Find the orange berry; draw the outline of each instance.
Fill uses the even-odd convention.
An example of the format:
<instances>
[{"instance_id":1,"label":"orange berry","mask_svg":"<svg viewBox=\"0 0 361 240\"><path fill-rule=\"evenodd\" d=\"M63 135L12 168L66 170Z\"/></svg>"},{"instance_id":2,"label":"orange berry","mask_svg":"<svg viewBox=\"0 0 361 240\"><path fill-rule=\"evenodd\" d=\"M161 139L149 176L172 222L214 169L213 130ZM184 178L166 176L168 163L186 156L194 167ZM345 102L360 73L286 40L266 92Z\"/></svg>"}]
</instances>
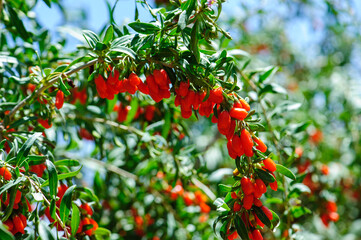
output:
<instances>
[{"instance_id":1,"label":"orange berry","mask_svg":"<svg viewBox=\"0 0 361 240\"><path fill-rule=\"evenodd\" d=\"M223 102L223 89L222 87L218 87L218 88L210 90L209 100L212 102L219 104Z\"/></svg>"},{"instance_id":2,"label":"orange berry","mask_svg":"<svg viewBox=\"0 0 361 240\"><path fill-rule=\"evenodd\" d=\"M241 103L243 108L247 111L250 111L250 106L247 101L243 99L239 99L240 103Z\"/></svg>"},{"instance_id":3,"label":"orange berry","mask_svg":"<svg viewBox=\"0 0 361 240\"><path fill-rule=\"evenodd\" d=\"M230 115L231 117L239 120L243 120L247 117L248 113L245 109L241 108L232 107L230 111Z\"/></svg>"},{"instance_id":4,"label":"orange berry","mask_svg":"<svg viewBox=\"0 0 361 240\"><path fill-rule=\"evenodd\" d=\"M326 209L331 212L335 212L337 211L337 207L336 203L332 201L328 201L326 204Z\"/></svg>"},{"instance_id":5,"label":"orange berry","mask_svg":"<svg viewBox=\"0 0 361 240\"><path fill-rule=\"evenodd\" d=\"M233 148L234 152L236 152L238 156L242 156L244 153L244 152L241 141L240 137L236 134L234 134L232 138L232 150Z\"/></svg>"},{"instance_id":6,"label":"orange berry","mask_svg":"<svg viewBox=\"0 0 361 240\"><path fill-rule=\"evenodd\" d=\"M262 152L264 153L265 151L266 153L267 147L263 142L262 140L256 137L253 138L253 139L256 144L257 144L256 149L257 149Z\"/></svg>"},{"instance_id":7,"label":"orange berry","mask_svg":"<svg viewBox=\"0 0 361 240\"><path fill-rule=\"evenodd\" d=\"M64 103L64 93L60 90L59 89L56 95L55 104L55 105L57 109L61 109Z\"/></svg>"},{"instance_id":8,"label":"orange berry","mask_svg":"<svg viewBox=\"0 0 361 240\"><path fill-rule=\"evenodd\" d=\"M252 194L248 195L245 195L243 201L243 207L247 210L251 209L252 205L253 205L254 195Z\"/></svg>"},{"instance_id":9,"label":"orange berry","mask_svg":"<svg viewBox=\"0 0 361 240\"><path fill-rule=\"evenodd\" d=\"M134 86L138 86L140 84L141 80L138 76L137 74L133 73L131 73L128 78L130 84Z\"/></svg>"},{"instance_id":10,"label":"orange berry","mask_svg":"<svg viewBox=\"0 0 361 240\"><path fill-rule=\"evenodd\" d=\"M255 229L255 230L252 231L252 240L263 240L263 238L260 232L260 231Z\"/></svg>"},{"instance_id":11,"label":"orange berry","mask_svg":"<svg viewBox=\"0 0 361 240\"><path fill-rule=\"evenodd\" d=\"M14 215L16 216L13 216L13 220L14 226L16 230L16 232L19 232L23 234L25 233L24 229L25 227L22 220L21 219L18 215Z\"/></svg>"},{"instance_id":12,"label":"orange berry","mask_svg":"<svg viewBox=\"0 0 361 240\"><path fill-rule=\"evenodd\" d=\"M237 212L241 210L242 205L237 201L236 201L233 206L234 213L235 212Z\"/></svg>"},{"instance_id":13,"label":"orange berry","mask_svg":"<svg viewBox=\"0 0 361 240\"><path fill-rule=\"evenodd\" d=\"M253 193L254 193L255 190L253 184L249 178L245 177L244 176L241 180L241 185L242 191L243 191L245 195L249 195Z\"/></svg>"},{"instance_id":14,"label":"orange berry","mask_svg":"<svg viewBox=\"0 0 361 240\"><path fill-rule=\"evenodd\" d=\"M228 234L228 238L227 236L228 240L233 240L237 238L238 236L238 235L237 231L235 231L229 235Z\"/></svg>"},{"instance_id":15,"label":"orange berry","mask_svg":"<svg viewBox=\"0 0 361 240\"><path fill-rule=\"evenodd\" d=\"M237 192L232 192L231 195L232 200L233 199L237 199L238 197L236 193Z\"/></svg>"},{"instance_id":16,"label":"orange berry","mask_svg":"<svg viewBox=\"0 0 361 240\"><path fill-rule=\"evenodd\" d=\"M265 169L266 169L272 172L276 171L276 165L272 159L268 158L264 160L263 161L264 166L265 164Z\"/></svg>"},{"instance_id":17,"label":"orange berry","mask_svg":"<svg viewBox=\"0 0 361 240\"><path fill-rule=\"evenodd\" d=\"M86 203L82 203L84 204L81 204L80 208L84 209L87 213L89 215L93 215L93 211L91 207Z\"/></svg>"},{"instance_id":18,"label":"orange berry","mask_svg":"<svg viewBox=\"0 0 361 240\"><path fill-rule=\"evenodd\" d=\"M241 140L243 148L245 152L246 156L251 157L253 156L253 141L251 136L249 132L245 129L244 128L241 132Z\"/></svg>"},{"instance_id":19,"label":"orange berry","mask_svg":"<svg viewBox=\"0 0 361 240\"><path fill-rule=\"evenodd\" d=\"M12 177L12 175L10 171L5 167L1 167L0 170L0 175L6 180L10 180Z\"/></svg>"},{"instance_id":20,"label":"orange berry","mask_svg":"<svg viewBox=\"0 0 361 240\"><path fill-rule=\"evenodd\" d=\"M223 111L219 114L218 119L218 129L221 134L225 135L227 134L230 127L231 121L231 119L229 113L227 111Z\"/></svg>"}]
</instances>

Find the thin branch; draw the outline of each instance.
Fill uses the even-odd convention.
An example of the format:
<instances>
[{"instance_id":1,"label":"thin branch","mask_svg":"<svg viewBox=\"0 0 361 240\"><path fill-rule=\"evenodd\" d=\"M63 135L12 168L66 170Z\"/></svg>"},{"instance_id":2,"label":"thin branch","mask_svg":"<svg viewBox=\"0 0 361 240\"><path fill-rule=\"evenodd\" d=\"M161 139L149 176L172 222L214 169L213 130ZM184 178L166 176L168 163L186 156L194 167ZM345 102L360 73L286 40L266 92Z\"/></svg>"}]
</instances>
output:
<instances>
[{"instance_id":1,"label":"thin branch","mask_svg":"<svg viewBox=\"0 0 361 240\"><path fill-rule=\"evenodd\" d=\"M6 117L4 123L8 121L16 112L27 104L27 102L39 95L54 84L59 80L59 76L57 76L52 78L45 84L31 95L30 95L25 98L14 107ZM98 62L98 59L94 59L78 67L68 71L64 73L65 76L69 76L93 65Z\"/></svg>"}]
</instances>

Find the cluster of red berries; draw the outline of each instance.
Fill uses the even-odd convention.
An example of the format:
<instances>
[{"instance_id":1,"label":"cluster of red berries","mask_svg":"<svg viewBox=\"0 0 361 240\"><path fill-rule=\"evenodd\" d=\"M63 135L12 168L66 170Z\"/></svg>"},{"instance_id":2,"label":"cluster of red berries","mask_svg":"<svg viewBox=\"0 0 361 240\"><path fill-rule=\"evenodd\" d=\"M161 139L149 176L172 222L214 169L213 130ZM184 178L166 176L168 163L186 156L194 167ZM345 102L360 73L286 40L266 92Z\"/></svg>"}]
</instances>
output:
<instances>
[{"instance_id":1,"label":"cluster of red berries","mask_svg":"<svg viewBox=\"0 0 361 240\"><path fill-rule=\"evenodd\" d=\"M133 119L135 120L139 118L140 116L144 114L144 119L149 122L152 121L157 110L157 108L156 107L152 105L149 105L145 107L138 107L137 111ZM131 106L123 106L122 103L119 103L119 105L115 105L114 109L112 110L118 113L117 118L117 119L119 122L123 122L127 119L128 113L131 109Z\"/></svg>"},{"instance_id":2,"label":"cluster of red berries","mask_svg":"<svg viewBox=\"0 0 361 240\"><path fill-rule=\"evenodd\" d=\"M91 207L86 203L82 203L80 207L81 211L81 216L82 216L79 227L78 226L77 234L84 232L86 235L91 236L92 236L98 227L98 223L93 219L90 217L93 215L93 211ZM92 225L91 229L87 226Z\"/></svg>"},{"instance_id":3,"label":"cluster of red berries","mask_svg":"<svg viewBox=\"0 0 361 240\"><path fill-rule=\"evenodd\" d=\"M87 203L83 203L80 207L81 211L81 215L82 217L79 226L77 230L77 234L85 232L84 233L89 236L93 235L94 231L98 228L98 223L90 217L94 214L92 209ZM65 193L68 188L68 186L64 184L61 184L58 188L57 196L60 200L56 201L56 205L59 209L61 201ZM55 220L51 216L49 207L45 209L45 214L49 220L52 224ZM59 231L64 230L57 221L55 225ZM71 226L66 226L67 229L71 230ZM59 212L57 209L57 214L59 214ZM91 228L89 228L89 225L91 225ZM87 229L85 230L83 232L83 229Z\"/></svg>"},{"instance_id":4,"label":"cluster of red berries","mask_svg":"<svg viewBox=\"0 0 361 240\"><path fill-rule=\"evenodd\" d=\"M135 73L131 73L127 79L119 80L120 73L116 70L114 70L113 73L109 73L107 80L105 81L102 75L100 73L95 79L96 88L98 93L101 98L106 98L112 100L116 94L121 93L127 92L131 94L135 94L137 90L138 90L144 94L150 95L154 101L159 102L163 99L170 97L170 80L165 70L164 69L158 70L157 69L153 71L153 74L148 75L144 83Z\"/></svg>"},{"instance_id":5,"label":"cluster of red berries","mask_svg":"<svg viewBox=\"0 0 361 240\"><path fill-rule=\"evenodd\" d=\"M73 88L71 92L72 92L72 100L70 102L71 104L75 104L78 99L82 105L86 104L87 98L88 97L87 94L86 88L85 88L81 90L80 90L77 88Z\"/></svg>"},{"instance_id":6,"label":"cluster of red berries","mask_svg":"<svg viewBox=\"0 0 361 240\"><path fill-rule=\"evenodd\" d=\"M144 216L140 216L136 208L132 207L131 210L132 215L134 219L135 225L135 234L141 237L145 236L147 226L153 225L155 221L151 216L149 213L145 214Z\"/></svg>"},{"instance_id":7,"label":"cluster of red berries","mask_svg":"<svg viewBox=\"0 0 361 240\"><path fill-rule=\"evenodd\" d=\"M27 205L28 210L31 211L31 206L29 202L22 194L22 192L18 190L16 190L13 206L12 205L13 210L14 210L10 216L7 220L3 222L7 227L8 230L14 235L18 233L24 234L26 230L24 230L27 225L27 220L26 216L22 214L21 210L23 206L21 201L23 197L24 197ZM8 208L10 204L10 195L7 191L4 197L3 194L0 195L1 202L3 207ZM7 173L9 181L11 178L11 172ZM0 169L1 173L2 171L4 167ZM7 172L6 169L5 167L5 172Z\"/></svg>"},{"instance_id":8,"label":"cluster of red berries","mask_svg":"<svg viewBox=\"0 0 361 240\"><path fill-rule=\"evenodd\" d=\"M326 207L327 208L323 209L323 213L321 215L321 219L323 223L326 227L328 227L330 222L337 222L339 219L339 215L337 212L337 206L335 202L333 201L327 201L325 205Z\"/></svg>"},{"instance_id":9,"label":"cluster of red berries","mask_svg":"<svg viewBox=\"0 0 361 240\"><path fill-rule=\"evenodd\" d=\"M27 217L20 213L18 214L13 214L11 218L7 219L3 224L7 226L8 231L9 231L14 235L18 233L24 234L25 232L25 230L24 230L27 225Z\"/></svg>"}]
</instances>

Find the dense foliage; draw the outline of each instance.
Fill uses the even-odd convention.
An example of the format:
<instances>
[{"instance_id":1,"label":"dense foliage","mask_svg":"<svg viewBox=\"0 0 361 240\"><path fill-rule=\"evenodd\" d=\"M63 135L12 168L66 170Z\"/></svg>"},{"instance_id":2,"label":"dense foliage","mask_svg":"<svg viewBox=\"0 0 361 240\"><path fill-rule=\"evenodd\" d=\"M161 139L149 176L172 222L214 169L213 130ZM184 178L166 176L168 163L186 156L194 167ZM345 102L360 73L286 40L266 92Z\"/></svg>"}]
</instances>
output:
<instances>
[{"instance_id":1,"label":"dense foliage","mask_svg":"<svg viewBox=\"0 0 361 240\"><path fill-rule=\"evenodd\" d=\"M360 141L360 111L355 102L357 91L351 88L353 73L359 71L356 65L359 33L347 3L338 5L325 1L317 12L317 2L276 1L271 9L262 5L242 4L242 14L237 16L221 13L228 5L222 1L155 1L159 8L152 8L147 1L137 1L134 21L123 26L115 22L116 6L109 5L110 20L100 33L82 30L83 42L76 50L66 54L67 38L52 36L51 32L43 27L32 12L37 2L21 0L1 2L0 70L0 176L0 239L226 239L297 239L308 237L316 239L347 235L352 240L361 234L356 226L360 217L359 207ZM286 29L293 16L311 22L324 33L319 39L309 43L306 51L298 51ZM145 8L154 20L143 23L137 8ZM43 0L50 8L63 6L61 1ZM252 25L252 21L259 21L257 28Z\"/></svg>"}]
</instances>

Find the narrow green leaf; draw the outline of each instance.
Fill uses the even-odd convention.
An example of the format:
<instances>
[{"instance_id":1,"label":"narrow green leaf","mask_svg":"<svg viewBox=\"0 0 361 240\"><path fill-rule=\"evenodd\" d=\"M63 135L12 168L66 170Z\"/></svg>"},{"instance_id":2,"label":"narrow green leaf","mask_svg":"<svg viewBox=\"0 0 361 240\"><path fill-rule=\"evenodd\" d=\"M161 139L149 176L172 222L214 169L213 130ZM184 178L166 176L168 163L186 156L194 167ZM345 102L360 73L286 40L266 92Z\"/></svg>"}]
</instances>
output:
<instances>
[{"instance_id":1,"label":"narrow green leaf","mask_svg":"<svg viewBox=\"0 0 361 240\"><path fill-rule=\"evenodd\" d=\"M138 104L139 106L138 99L136 98L132 98L131 102L130 104L131 108L127 115L126 119L125 124L129 124L134 118L137 113L138 109Z\"/></svg>"},{"instance_id":2,"label":"narrow green leaf","mask_svg":"<svg viewBox=\"0 0 361 240\"><path fill-rule=\"evenodd\" d=\"M55 240L55 238L52 233L50 228L49 227L44 221L40 221L39 226L39 231L38 229L39 235L41 240Z\"/></svg>"},{"instance_id":3,"label":"narrow green leaf","mask_svg":"<svg viewBox=\"0 0 361 240\"><path fill-rule=\"evenodd\" d=\"M60 89L64 94L65 96L69 96L71 93L68 89L68 88L64 83L63 79L61 78L60 77L59 83Z\"/></svg>"},{"instance_id":4,"label":"narrow green leaf","mask_svg":"<svg viewBox=\"0 0 361 240\"><path fill-rule=\"evenodd\" d=\"M61 159L63 160L59 160L54 162L55 166L69 166L67 167L79 166L80 164L78 160L72 159Z\"/></svg>"},{"instance_id":5,"label":"narrow green leaf","mask_svg":"<svg viewBox=\"0 0 361 240\"><path fill-rule=\"evenodd\" d=\"M279 217L274 211L270 210L273 216L272 223L272 229L273 229L279 226L280 222L280 218Z\"/></svg>"},{"instance_id":6,"label":"narrow green leaf","mask_svg":"<svg viewBox=\"0 0 361 240\"><path fill-rule=\"evenodd\" d=\"M171 116L170 111L166 111L165 113L164 120L164 124L162 130L162 134L163 138L167 139L167 137L169 133L169 131L171 127Z\"/></svg>"},{"instance_id":7,"label":"narrow green leaf","mask_svg":"<svg viewBox=\"0 0 361 240\"><path fill-rule=\"evenodd\" d=\"M57 193L58 177L57 171L54 165L50 160L46 160L46 162L49 178L47 181L50 182L49 187L50 191L50 195L53 197L55 197ZM44 183L42 186L43 187Z\"/></svg>"},{"instance_id":8,"label":"narrow green leaf","mask_svg":"<svg viewBox=\"0 0 361 240\"><path fill-rule=\"evenodd\" d=\"M42 133L41 132L37 132L27 139L27 140L24 144L20 149L17 154L17 166L22 166L23 161L24 161L29 153L30 150L33 145L37 139Z\"/></svg>"},{"instance_id":9,"label":"narrow green leaf","mask_svg":"<svg viewBox=\"0 0 361 240\"><path fill-rule=\"evenodd\" d=\"M107 29L103 39L103 43L106 44L107 44L112 40L114 32L113 26L111 24Z\"/></svg>"},{"instance_id":10,"label":"narrow green leaf","mask_svg":"<svg viewBox=\"0 0 361 240\"><path fill-rule=\"evenodd\" d=\"M253 205L253 209L260 221L266 225L267 227L271 228L271 224L272 225L270 220L260 207L254 206Z\"/></svg>"},{"instance_id":11,"label":"narrow green leaf","mask_svg":"<svg viewBox=\"0 0 361 240\"><path fill-rule=\"evenodd\" d=\"M258 177L262 179L262 181L269 183L271 183L275 181L275 179L271 174L266 171L264 171L260 169L255 169L255 171L258 176Z\"/></svg>"},{"instance_id":12,"label":"narrow green leaf","mask_svg":"<svg viewBox=\"0 0 361 240\"><path fill-rule=\"evenodd\" d=\"M217 185L219 186L220 191L227 192L231 192L232 191L232 187L227 185L221 184Z\"/></svg>"},{"instance_id":13,"label":"narrow green leaf","mask_svg":"<svg viewBox=\"0 0 361 240\"><path fill-rule=\"evenodd\" d=\"M59 181L64 179L73 177L77 175L80 171L82 167L78 167L80 168L78 169L77 170L73 172L65 173L57 175L57 177ZM47 180L40 186L43 187L48 186L49 184L49 180Z\"/></svg>"},{"instance_id":14,"label":"narrow green leaf","mask_svg":"<svg viewBox=\"0 0 361 240\"><path fill-rule=\"evenodd\" d=\"M20 177L15 180L11 180L6 184L0 188L0 195L2 194L9 189L14 186L20 183L21 182L26 180L26 178L24 177Z\"/></svg>"},{"instance_id":15,"label":"narrow green leaf","mask_svg":"<svg viewBox=\"0 0 361 240\"><path fill-rule=\"evenodd\" d=\"M243 221L239 215L236 215L235 222L235 226L237 230L238 235L243 239L241 240L249 240L248 230L246 226Z\"/></svg>"},{"instance_id":16,"label":"narrow green leaf","mask_svg":"<svg viewBox=\"0 0 361 240\"><path fill-rule=\"evenodd\" d=\"M70 209L72 206L72 195L76 185L72 185L74 186L69 187L65 192L60 204L59 214L60 218L63 222L66 222L69 216L70 210Z\"/></svg>"},{"instance_id":17,"label":"narrow green leaf","mask_svg":"<svg viewBox=\"0 0 361 240\"><path fill-rule=\"evenodd\" d=\"M32 39L31 39L29 34L25 28L24 24L23 23L18 16L18 15L14 9L9 5L11 4L6 4L8 12L9 12L10 21L15 27L20 36L23 40L28 42L32 42Z\"/></svg>"},{"instance_id":18,"label":"narrow green leaf","mask_svg":"<svg viewBox=\"0 0 361 240\"><path fill-rule=\"evenodd\" d=\"M137 32L143 34L155 34L156 32L160 30L159 27L151 23L135 22L134 22L127 25Z\"/></svg>"},{"instance_id":19,"label":"narrow green leaf","mask_svg":"<svg viewBox=\"0 0 361 240\"><path fill-rule=\"evenodd\" d=\"M278 67L269 67L269 68L266 72L259 76L259 82L261 83L267 79L272 77L279 69Z\"/></svg>"},{"instance_id":20,"label":"narrow green leaf","mask_svg":"<svg viewBox=\"0 0 361 240\"><path fill-rule=\"evenodd\" d=\"M79 227L80 221L80 213L79 209L76 204L72 203L72 211L71 224L72 234L74 237Z\"/></svg>"},{"instance_id":21,"label":"narrow green leaf","mask_svg":"<svg viewBox=\"0 0 361 240\"><path fill-rule=\"evenodd\" d=\"M112 52L116 52L125 54L134 59L138 58L137 57L136 53L131 49L126 47L120 46L116 46L118 47L111 48L110 51Z\"/></svg>"},{"instance_id":22,"label":"narrow green leaf","mask_svg":"<svg viewBox=\"0 0 361 240\"><path fill-rule=\"evenodd\" d=\"M0 239L3 240L15 240L14 236L6 229L5 224L4 226L1 222L0 225Z\"/></svg>"},{"instance_id":23,"label":"narrow green leaf","mask_svg":"<svg viewBox=\"0 0 361 240\"><path fill-rule=\"evenodd\" d=\"M292 171L291 171L287 168L279 164L276 164L276 166L277 172L278 172L289 178L293 180L296 180L296 177Z\"/></svg>"}]
</instances>

